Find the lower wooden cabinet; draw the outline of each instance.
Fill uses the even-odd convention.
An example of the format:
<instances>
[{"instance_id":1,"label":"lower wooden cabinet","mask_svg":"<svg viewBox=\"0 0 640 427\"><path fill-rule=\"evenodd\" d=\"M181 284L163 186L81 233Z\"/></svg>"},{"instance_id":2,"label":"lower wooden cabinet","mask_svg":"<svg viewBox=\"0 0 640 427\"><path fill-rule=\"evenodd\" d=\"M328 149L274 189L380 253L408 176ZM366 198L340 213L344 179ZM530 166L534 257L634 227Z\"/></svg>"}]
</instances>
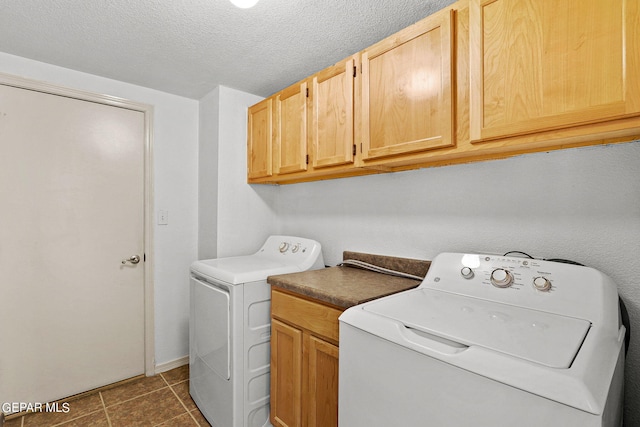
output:
<instances>
[{"instance_id":1,"label":"lower wooden cabinet","mask_svg":"<svg viewBox=\"0 0 640 427\"><path fill-rule=\"evenodd\" d=\"M314 397L309 400L307 408L308 416L308 426L319 427L330 427L337 426L338 392L338 359L339 347L309 334L307 344L309 356L308 369L308 386L309 396Z\"/></svg>"},{"instance_id":2,"label":"lower wooden cabinet","mask_svg":"<svg viewBox=\"0 0 640 427\"><path fill-rule=\"evenodd\" d=\"M339 327L338 318L343 310L314 301L273 289L272 294L271 370L271 422L276 427L330 427L337 426L338 418L338 333Z\"/></svg>"},{"instance_id":3,"label":"lower wooden cabinet","mask_svg":"<svg viewBox=\"0 0 640 427\"><path fill-rule=\"evenodd\" d=\"M288 325L272 318L271 339L271 421L274 426L301 426L302 380L302 356L303 352L302 341L302 330Z\"/></svg>"}]
</instances>

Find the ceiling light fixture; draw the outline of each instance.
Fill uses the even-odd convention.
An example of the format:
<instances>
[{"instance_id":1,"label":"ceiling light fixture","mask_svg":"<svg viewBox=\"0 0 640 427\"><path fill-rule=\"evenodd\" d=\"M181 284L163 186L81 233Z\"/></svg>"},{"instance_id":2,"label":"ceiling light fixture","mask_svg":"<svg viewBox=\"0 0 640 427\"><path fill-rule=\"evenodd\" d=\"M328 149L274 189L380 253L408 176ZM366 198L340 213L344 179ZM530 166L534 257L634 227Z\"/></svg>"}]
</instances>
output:
<instances>
[{"instance_id":1,"label":"ceiling light fixture","mask_svg":"<svg viewBox=\"0 0 640 427\"><path fill-rule=\"evenodd\" d=\"M259 0L230 0L233 4L239 8L243 8L244 9L253 7Z\"/></svg>"}]
</instances>

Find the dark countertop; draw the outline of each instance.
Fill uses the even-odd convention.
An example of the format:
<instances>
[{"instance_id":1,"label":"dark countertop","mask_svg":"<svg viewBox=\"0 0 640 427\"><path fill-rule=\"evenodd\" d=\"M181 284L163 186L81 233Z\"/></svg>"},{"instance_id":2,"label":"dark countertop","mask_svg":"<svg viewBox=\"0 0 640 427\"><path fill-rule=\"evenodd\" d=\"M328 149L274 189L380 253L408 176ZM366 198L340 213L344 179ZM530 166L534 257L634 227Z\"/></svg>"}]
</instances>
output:
<instances>
[{"instance_id":1,"label":"dark countertop","mask_svg":"<svg viewBox=\"0 0 640 427\"><path fill-rule=\"evenodd\" d=\"M422 281L369 271L364 269L345 266L339 266L316 270L272 276L268 277L267 282L273 287L291 292L345 309L358 304L388 295L417 287ZM414 263L419 263L424 267L424 271L428 270L429 261L410 260ZM347 254L353 255L358 253L345 253L345 261ZM372 263L377 260L368 259L367 261ZM360 257L348 257L356 259ZM379 262L375 265L384 264ZM391 257L382 257L388 259Z\"/></svg>"}]
</instances>

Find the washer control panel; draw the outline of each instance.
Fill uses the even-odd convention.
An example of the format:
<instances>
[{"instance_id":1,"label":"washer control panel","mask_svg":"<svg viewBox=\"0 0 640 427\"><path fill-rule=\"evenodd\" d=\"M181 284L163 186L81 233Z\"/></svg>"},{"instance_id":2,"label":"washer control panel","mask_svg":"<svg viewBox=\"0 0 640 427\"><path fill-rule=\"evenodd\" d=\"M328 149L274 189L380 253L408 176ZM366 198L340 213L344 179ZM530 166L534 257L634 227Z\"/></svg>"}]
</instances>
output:
<instances>
[{"instance_id":1,"label":"washer control panel","mask_svg":"<svg viewBox=\"0 0 640 427\"><path fill-rule=\"evenodd\" d=\"M513 283L514 279L513 273L509 269L503 268L497 268L491 272L490 277L490 281L493 286L500 288L506 288L510 287Z\"/></svg>"},{"instance_id":2,"label":"washer control panel","mask_svg":"<svg viewBox=\"0 0 640 427\"><path fill-rule=\"evenodd\" d=\"M534 288L538 290L538 291L547 292L551 289L551 285L552 287L550 280L543 276L538 276L533 279L533 284Z\"/></svg>"},{"instance_id":3,"label":"washer control panel","mask_svg":"<svg viewBox=\"0 0 640 427\"><path fill-rule=\"evenodd\" d=\"M427 274L420 287L444 291L461 295L549 312L565 314L586 319L597 318L604 308L612 312L617 309L617 288L608 276L592 268L564 263L526 258L485 254L441 253L433 259Z\"/></svg>"},{"instance_id":4,"label":"washer control panel","mask_svg":"<svg viewBox=\"0 0 640 427\"><path fill-rule=\"evenodd\" d=\"M510 258L484 255L481 259L480 257L468 256L466 260L461 260L460 273L460 277L467 280L473 279L479 275L486 282L497 288L503 289L510 288L513 286L517 287L529 284L534 290L542 292L549 292L553 290L552 279L552 272L541 269L540 261L532 259Z\"/></svg>"}]
</instances>

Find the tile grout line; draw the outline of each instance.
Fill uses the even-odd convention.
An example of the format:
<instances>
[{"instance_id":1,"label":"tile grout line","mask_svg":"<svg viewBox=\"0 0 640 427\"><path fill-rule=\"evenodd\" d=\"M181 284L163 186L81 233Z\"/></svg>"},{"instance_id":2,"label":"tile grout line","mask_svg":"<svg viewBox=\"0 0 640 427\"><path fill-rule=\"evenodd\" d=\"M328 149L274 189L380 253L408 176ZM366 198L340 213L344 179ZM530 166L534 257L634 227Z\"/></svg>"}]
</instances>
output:
<instances>
[{"instance_id":1,"label":"tile grout line","mask_svg":"<svg viewBox=\"0 0 640 427\"><path fill-rule=\"evenodd\" d=\"M101 400L103 408L104 411L108 422L108 426L111 427L112 427L112 424L109 416L107 410L106 405L104 401L104 399L102 395L102 392L99 391L99 396Z\"/></svg>"},{"instance_id":2,"label":"tile grout line","mask_svg":"<svg viewBox=\"0 0 640 427\"><path fill-rule=\"evenodd\" d=\"M158 375L160 376L167 386L171 386L170 385L165 377L164 377L163 373L159 373Z\"/></svg>"},{"instance_id":3,"label":"tile grout line","mask_svg":"<svg viewBox=\"0 0 640 427\"><path fill-rule=\"evenodd\" d=\"M169 388L181 404L186 411L188 415L192 418L196 425L200 426L199 422L196 420L191 411L187 408L185 403L180 398L174 390L173 388L168 382L164 376L163 377L162 373L159 374L162 378L169 386ZM181 381L174 384L179 384L183 382L190 380L188 379Z\"/></svg>"},{"instance_id":4,"label":"tile grout line","mask_svg":"<svg viewBox=\"0 0 640 427\"><path fill-rule=\"evenodd\" d=\"M95 410L75 417L52 425L52 427L56 427L60 426L64 427L64 425L88 416L96 413L100 411L99 410Z\"/></svg>"},{"instance_id":5,"label":"tile grout line","mask_svg":"<svg viewBox=\"0 0 640 427\"><path fill-rule=\"evenodd\" d=\"M193 414L194 411L195 413L195 410L191 410L193 411L188 411L188 413L192 419L193 420L194 420L197 426L200 426L200 423L195 418Z\"/></svg>"},{"instance_id":6,"label":"tile grout line","mask_svg":"<svg viewBox=\"0 0 640 427\"><path fill-rule=\"evenodd\" d=\"M78 420L82 418L96 413L99 412L99 408L98 410L88 412L71 418L54 424L49 425L52 427L64 426L64 425ZM21 425L24 427L25 420L26 416L27 416L31 414L41 414L44 412L32 412L34 413L29 413L23 416L22 417L22 421Z\"/></svg>"},{"instance_id":7,"label":"tile grout line","mask_svg":"<svg viewBox=\"0 0 640 427\"><path fill-rule=\"evenodd\" d=\"M166 385L153 390L135 396L130 398L110 405L109 407L115 407L125 403L129 402L138 398L146 396L151 394L166 389L164 388L168 388L171 386ZM105 407L106 409L106 405L105 403Z\"/></svg>"},{"instance_id":8,"label":"tile grout line","mask_svg":"<svg viewBox=\"0 0 640 427\"><path fill-rule=\"evenodd\" d=\"M169 386L169 387L171 391L178 400L185 410L198 425L200 425L199 424L191 414L191 413L184 402L182 401L173 388L174 387ZM184 382L184 381L180 382L175 384L178 384Z\"/></svg>"},{"instance_id":9,"label":"tile grout line","mask_svg":"<svg viewBox=\"0 0 640 427\"><path fill-rule=\"evenodd\" d=\"M147 396L156 392L163 390L167 388L177 397L179 402L184 406L179 398L173 390L168 382L164 376L160 373L158 374L165 384L166 385L153 390L134 396L129 399L121 401L110 406L112 409L122 404L132 401L141 397ZM107 406L101 393L100 397L102 401L109 425L109 427L113 427L111 421L107 411ZM175 418L184 414L181 414L173 418ZM188 412L187 408L184 409ZM196 424L198 424L196 420Z\"/></svg>"},{"instance_id":10,"label":"tile grout line","mask_svg":"<svg viewBox=\"0 0 640 427\"><path fill-rule=\"evenodd\" d=\"M166 385L131 398L109 406L114 407L141 397L146 396L164 389L169 388L178 401L196 424L196 425L200 425L193 415L186 406L174 390L172 386L161 372L158 374ZM113 427L113 426L108 413L106 403L101 391L96 391L100 399L102 407L108 422L109 427ZM97 412L100 410L96 410L78 416L54 425L53 427L61 426L62 427L66 424ZM19 427L24 427L25 423L25 415L22 414ZM184 380L173 384L176 385L188 380ZM173 418L184 415L181 414Z\"/></svg>"}]
</instances>

